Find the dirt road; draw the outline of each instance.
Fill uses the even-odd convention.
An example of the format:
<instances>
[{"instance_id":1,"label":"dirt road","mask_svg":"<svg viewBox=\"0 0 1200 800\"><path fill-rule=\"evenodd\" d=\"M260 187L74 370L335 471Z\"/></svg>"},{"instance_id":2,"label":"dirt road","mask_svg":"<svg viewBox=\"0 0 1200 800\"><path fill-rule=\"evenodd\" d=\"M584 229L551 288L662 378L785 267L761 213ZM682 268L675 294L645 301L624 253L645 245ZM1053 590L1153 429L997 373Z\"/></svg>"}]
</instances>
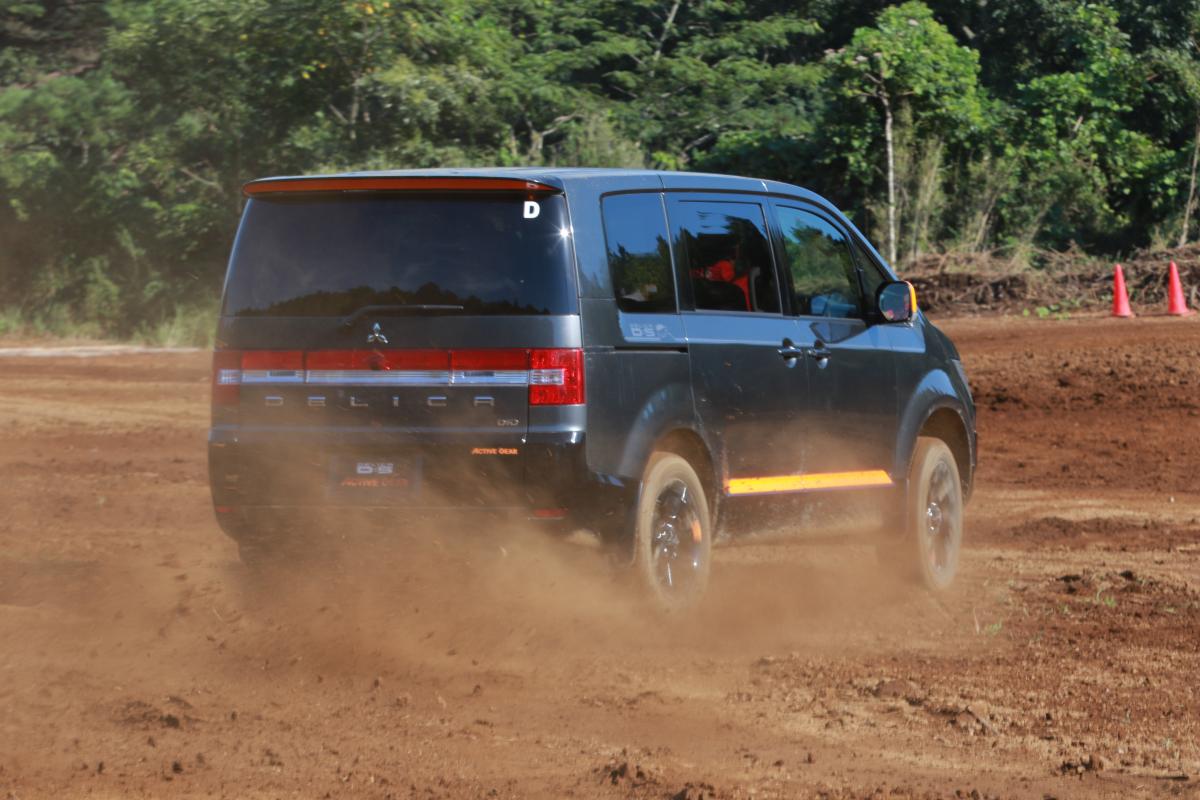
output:
<instances>
[{"instance_id":1,"label":"dirt road","mask_svg":"<svg viewBox=\"0 0 1200 800\"><path fill-rule=\"evenodd\" d=\"M947 321L964 355L979 400L982 467L969 518L965 570L954 591L937 599L891 579L865 544L759 541L720 550L709 604L697 620L663 622L624 600L594 551L512 535L461 554L452 531L431 532L418 557L377 545L341 568L291 574L264 588L251 585L211 518L206 485L207 363L203 353L0 360L0 797L458 798L462 797L759 798L782 797L1200 797L1200 320L980 320Z\"/></svg>"}]
</instances>

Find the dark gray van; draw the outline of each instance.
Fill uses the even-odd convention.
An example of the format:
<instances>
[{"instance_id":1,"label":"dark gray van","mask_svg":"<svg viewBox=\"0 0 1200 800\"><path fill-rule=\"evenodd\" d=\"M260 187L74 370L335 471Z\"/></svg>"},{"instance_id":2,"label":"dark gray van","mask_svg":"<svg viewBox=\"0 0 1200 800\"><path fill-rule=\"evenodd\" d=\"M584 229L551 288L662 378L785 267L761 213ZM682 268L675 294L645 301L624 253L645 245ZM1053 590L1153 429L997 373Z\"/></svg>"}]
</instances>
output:
<instances>
[{"instance_id":1,"label":"dark gray van","mask_svg":"<svg viewBox=\"0 0 1200 800\"><path fill-rule=\"evenodd\" d=\"M913 287L897 278L858 230L823 198L793 185L733 176L644 171L548 168L378 172L257 180L244 187L248 198L229 266L214 357L210 477L217 518L250 563L262 561L306 525L344 527L348 512L369 513L398 526L420 517L507 516L561 530L590 529L636 570L650 594L668 608L695 602L707 584L713 538L754 527L761 518L805 520L804 509L830 502L876 504L889 524L880 548L934 590L949 586L958 566L964 509L976 463L975 411L954 345L919 312Z\"/></svg>"}]
</instances>

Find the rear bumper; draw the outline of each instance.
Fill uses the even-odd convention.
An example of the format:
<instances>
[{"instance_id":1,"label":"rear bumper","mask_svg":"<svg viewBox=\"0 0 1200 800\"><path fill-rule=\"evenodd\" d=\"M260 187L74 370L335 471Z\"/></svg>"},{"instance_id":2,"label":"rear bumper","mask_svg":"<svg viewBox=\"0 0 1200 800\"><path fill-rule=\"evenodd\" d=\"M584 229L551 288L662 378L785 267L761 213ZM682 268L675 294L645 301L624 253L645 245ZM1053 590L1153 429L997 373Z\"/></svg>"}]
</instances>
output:
<instances>
[{"instance_id":1,"label":"rear bumper","mask_svg":"<svg viewBox=\"0 0 1200 800\"><path fill-rule=\"evenodd\" d=\"M347 525L406 524L448 520L469 527L483 521L532 522L548 528L600 528L623 524L629 489L621 483L590 472L586 465L584 434L578 431L538 432L480 443L466 436L426 438L379 434L372 436L325 436L302 432L250 432L234 427L214 427L209 434L209 475L213 504L223 531L236 538L274 527L307 526L325 528ZM404 464L413 484L399 491L345 490L337 480L348 460L352 469L356 460Z\"/></svg>"}]
</instances>

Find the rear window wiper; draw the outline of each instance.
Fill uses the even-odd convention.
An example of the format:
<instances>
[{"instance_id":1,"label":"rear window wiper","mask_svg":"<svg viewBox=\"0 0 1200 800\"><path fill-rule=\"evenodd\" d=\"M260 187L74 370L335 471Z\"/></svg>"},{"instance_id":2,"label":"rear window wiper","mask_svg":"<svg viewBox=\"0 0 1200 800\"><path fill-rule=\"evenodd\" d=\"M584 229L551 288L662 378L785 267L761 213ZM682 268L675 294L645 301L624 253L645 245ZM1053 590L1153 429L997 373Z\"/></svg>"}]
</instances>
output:
<instances>
[{"instance_id":1,"label":"rear window wiper","mask_svg":"<svg viewBox=\"0 0 1200 800\"><path fill-rule=\"evenodd\" d=\"M466 308L462 305L454 304L392 304L388 305L370 305L361 307L344 318L341 324L343 328L349 328L361 317L371 314L396 315L408 313L444 313L461 312Z\"/></svg>"}]
</instances>

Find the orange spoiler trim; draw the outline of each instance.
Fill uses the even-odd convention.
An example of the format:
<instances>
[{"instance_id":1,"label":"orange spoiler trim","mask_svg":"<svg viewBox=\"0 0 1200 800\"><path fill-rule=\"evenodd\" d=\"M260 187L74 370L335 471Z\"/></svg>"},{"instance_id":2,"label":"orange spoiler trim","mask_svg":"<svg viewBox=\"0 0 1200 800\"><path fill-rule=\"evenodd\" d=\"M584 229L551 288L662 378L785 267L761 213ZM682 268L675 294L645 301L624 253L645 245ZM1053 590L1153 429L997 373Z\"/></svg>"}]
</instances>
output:
<instances>
[{"instance_id":1,"label":"orange spoiler trim","mask_svg":"<svg viewBox=\"0 0 1200 800\"><path fill-rule=\"evenodd\" d=\"M247 183L243 187L243 193L247 196L274 193L360 191L512 191L546 193L559 192L558 188L534 181L502 178L418 177L350 177L346 178L319 178L269 179Z\"/></svg>"}]
</instances>

